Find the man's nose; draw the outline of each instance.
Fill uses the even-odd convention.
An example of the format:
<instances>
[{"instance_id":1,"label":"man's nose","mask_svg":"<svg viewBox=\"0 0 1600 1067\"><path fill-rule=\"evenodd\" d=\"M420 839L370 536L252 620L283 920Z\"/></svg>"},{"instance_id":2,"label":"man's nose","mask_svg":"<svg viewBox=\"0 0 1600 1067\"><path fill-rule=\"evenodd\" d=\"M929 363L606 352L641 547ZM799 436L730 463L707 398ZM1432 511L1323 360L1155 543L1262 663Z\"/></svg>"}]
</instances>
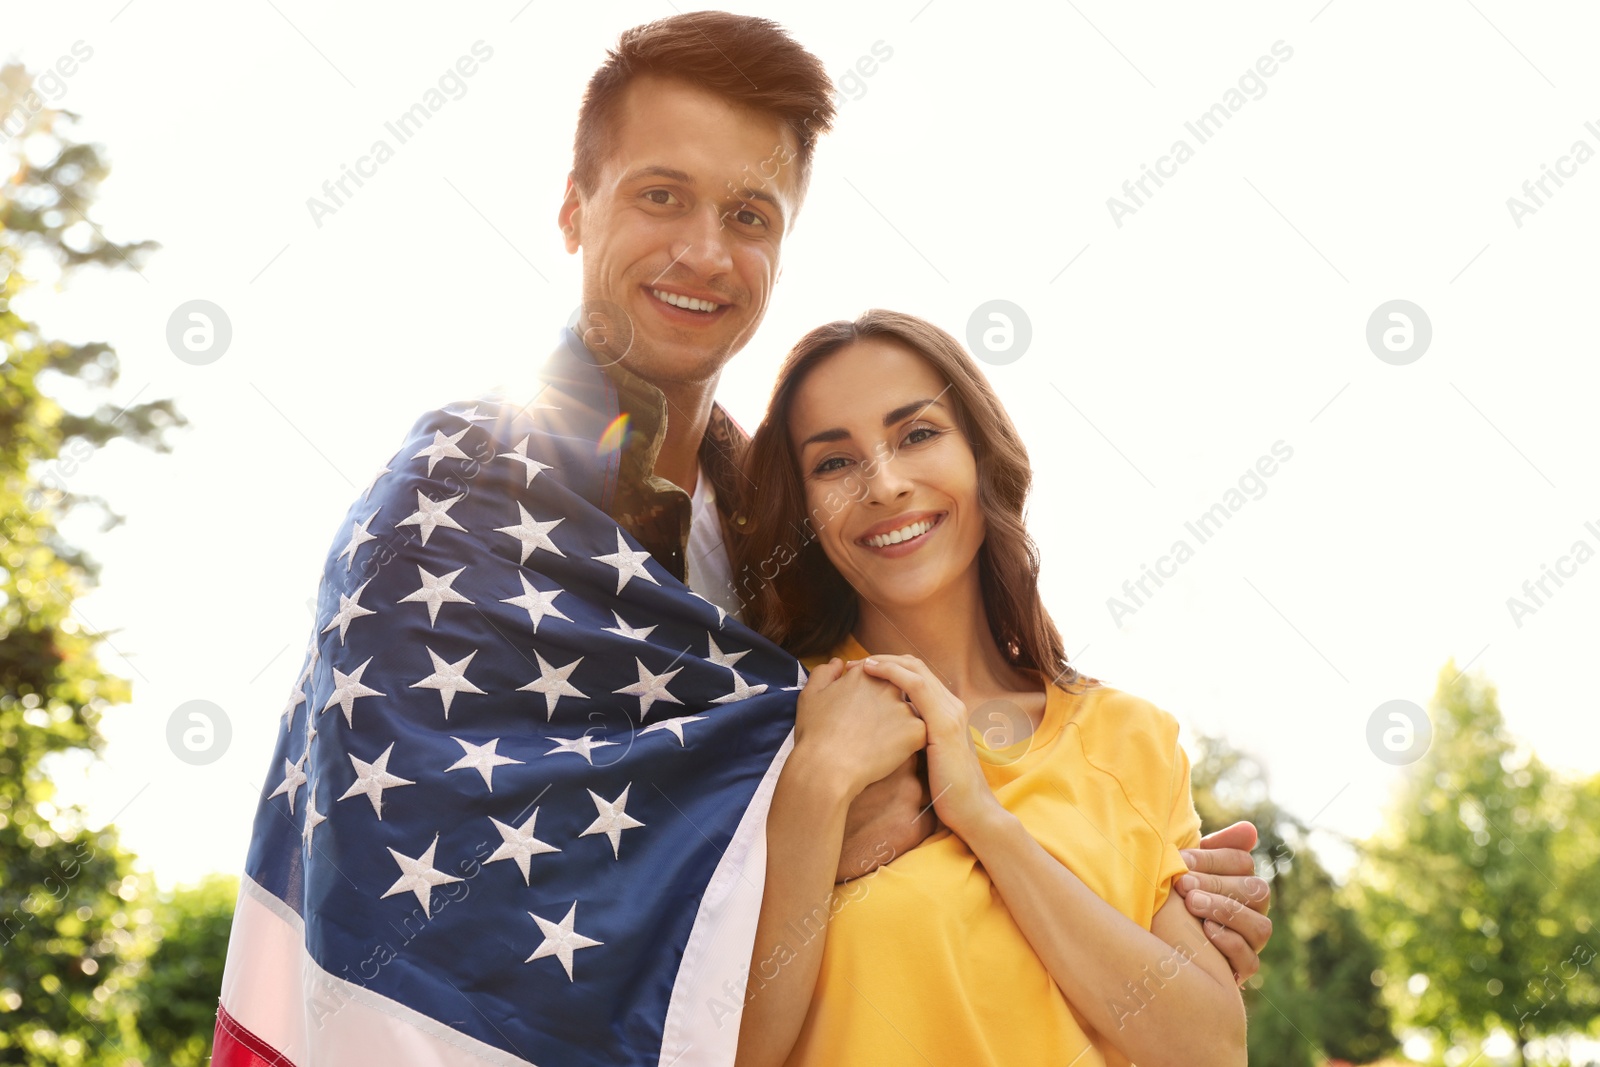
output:
<instances>
[{"instance_id":1,"label":"man's nose","mask_svg":"<svg viewBox=\"0 0 1600 1067\"><path fill-rule=\"evenodd\" d=\"M678 252L674 263L683 266L702 279L729 273L733 266L728 231L719 208L712 203L702 205L688 216L680 233L680 240L686 243L687 247Z\"/></svg>"}]
</instances>

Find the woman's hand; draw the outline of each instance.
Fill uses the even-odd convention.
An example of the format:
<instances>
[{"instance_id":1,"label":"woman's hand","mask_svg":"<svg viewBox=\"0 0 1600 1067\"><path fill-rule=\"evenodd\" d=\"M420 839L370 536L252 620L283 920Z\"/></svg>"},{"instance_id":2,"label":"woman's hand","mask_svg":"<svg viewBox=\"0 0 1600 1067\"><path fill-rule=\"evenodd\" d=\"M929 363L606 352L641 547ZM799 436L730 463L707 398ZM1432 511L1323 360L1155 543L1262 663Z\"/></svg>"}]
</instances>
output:
<instances>
[{"instance_id":1,"label":"woman's hand","mask_svg":"<svg viewBox=\"0 0 1600 1067\"><path fill-rule=\"evenodd\" d=\"M863 789L893 772L926 743L927 732L923 722L902 697L899 685L868 676L860 666L847 666L836 657L812 670L798 699L793 758L834 777L849 800L857 796Z\"/></svg>"},{"instance_id":2,"label":"woman's hand","mask_svg":"<svg viewBox=\"0 0 1600 1067\"><path fill-rule=\"evenodd\" d=\"M970 738L967 708L920 659L911 656L883 655L861 660L864 673L891 683L905 693L926 728L928 777L936 812L941 822L970 844L970 834L981 821L1003 810L988 784Z\"/></svg>"}]
</instances>

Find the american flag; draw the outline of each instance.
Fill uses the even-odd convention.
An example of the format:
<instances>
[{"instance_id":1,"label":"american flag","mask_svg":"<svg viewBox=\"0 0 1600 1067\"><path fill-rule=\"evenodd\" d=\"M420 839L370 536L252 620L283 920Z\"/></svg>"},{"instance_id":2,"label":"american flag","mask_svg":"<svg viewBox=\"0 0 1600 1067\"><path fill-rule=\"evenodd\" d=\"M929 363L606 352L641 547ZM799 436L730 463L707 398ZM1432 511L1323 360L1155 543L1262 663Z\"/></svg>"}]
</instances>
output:
<instances>
[{"instance_id":1,"label":"american flag","mask_svg":"<svg viewBox=\"0 0 1600 1067\"><path fill-rule=\"evenodd\" d=\"M794 659L671 576L607 515L618 474L616 389L569 334L543 372L547 387L526 407L497 400L451 405L425 414L342 520L324 568L313 635L287 703L257 814L229 949L213 1061L219 1067L270 1064L731 1064L764 873L766 809L789 743L803 671Z\"/></svg>"}]
</instances>

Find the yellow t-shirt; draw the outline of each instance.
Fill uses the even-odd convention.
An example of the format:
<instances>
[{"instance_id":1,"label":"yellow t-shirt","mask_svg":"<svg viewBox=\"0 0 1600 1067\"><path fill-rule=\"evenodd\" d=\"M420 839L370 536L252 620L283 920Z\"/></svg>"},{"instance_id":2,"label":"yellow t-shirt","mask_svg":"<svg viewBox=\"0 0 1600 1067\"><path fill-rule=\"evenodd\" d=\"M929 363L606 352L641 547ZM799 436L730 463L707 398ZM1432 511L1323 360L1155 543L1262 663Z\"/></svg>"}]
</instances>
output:
<instances>
[{"instance_id":1,"label":"yellow t-shirt","mask_svg":"<svg viewBox=\"0 0 1600 1067\"><path fill-rule=\"evenodd\" d=\"M999 1067L1041 1064L1099 1067L1129 1063L1074 1011L1013 919L982 866L959 838L943 828L917 847L864 876L837 887L815 994L787 1067L926 1066ZM1198 845L1200 824L1190 796L1189 763L1172 716L1143 700L1101 685L1076 695L1052 685L1042 723L1031 738L994 751L977 741L987 780L1002 805L1016 816L1042 846L1111 905L1147 929L1185 867L1177 850ZM868 653L849 638L832 655L858 660ZM829 657L806 660L807 669Z\"/></svg>"}]
</instances>

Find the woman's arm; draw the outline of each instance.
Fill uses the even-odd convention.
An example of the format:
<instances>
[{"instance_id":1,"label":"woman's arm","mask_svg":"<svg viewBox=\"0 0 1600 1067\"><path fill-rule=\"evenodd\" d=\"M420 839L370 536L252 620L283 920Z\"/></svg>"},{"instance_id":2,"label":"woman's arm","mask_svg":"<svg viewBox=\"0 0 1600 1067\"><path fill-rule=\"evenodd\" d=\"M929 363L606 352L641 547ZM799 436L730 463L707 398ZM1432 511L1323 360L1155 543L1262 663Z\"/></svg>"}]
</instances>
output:
<instances>
[{"instance_id":1,"label":"woman's arm","mask_svg":"<svg viewBox=\"0 0 1600 1067\"><path fill-rule=\"evenodd\" d=\"M995 798L969 742L966 708L917 658L901 656L877 656L864 661L866 672L895 683L908 694L926 726L929 777L940 819L971 848L1057 986L1083 1017L1124 1055L1145 1067L1168 1065L1237 1065L1246 1063L1245 1014L1229 963L1208 939L1177 893L1170 892L1148 931L1111 906L1043 848Z\"/></svg>"},{"instance_id":2,"label":"woman's arm","mask_svg":"<svg viewBox=\"0 0 1600 1067\"><path fill-rule=\"evenodd\" d=\"M834 877L839 860L850 798L830 768L813 766L797 745L783 769L768 813L766 878L740 1026L736 1067L760 1067L782 1064L794 1047L814 993L835 889Z\"/></svg>"},{"instance_id":3,"label":"woman's arm","mask_svg":"<svg viewBox=\"0 0 1600 1067\"><path fill-rule=\"evenodd\" d=\"M1036 842L1017 818L995 803L992 812L954 829L980 860L1016 922L1065 996L1093 1027L1127 1057L1145 1067L1165 1065L1241 1065L1246 1062L1245 1013L1228 961L1204 936L1200 920L1189 914L1181 898L1171 890L1148 932L1104 900Z\"/></svg>"},{"instance_id":4,"label":"woman's arm","mask_svg":"<svg viewBox=\"0 0 1600 1067\"><path fill-rule=\"evenodd\" d=\"M895 687L834 659L811 672L797 708L794 746L779 777L768 814L766 879L740 1024L736 1067L778 1067L788 1058L803 1026L816 986L828 922L833 912L834 885L850 802L870 783L882 778L925 744L925 728Z\"/></svg>"}]
</instances>

